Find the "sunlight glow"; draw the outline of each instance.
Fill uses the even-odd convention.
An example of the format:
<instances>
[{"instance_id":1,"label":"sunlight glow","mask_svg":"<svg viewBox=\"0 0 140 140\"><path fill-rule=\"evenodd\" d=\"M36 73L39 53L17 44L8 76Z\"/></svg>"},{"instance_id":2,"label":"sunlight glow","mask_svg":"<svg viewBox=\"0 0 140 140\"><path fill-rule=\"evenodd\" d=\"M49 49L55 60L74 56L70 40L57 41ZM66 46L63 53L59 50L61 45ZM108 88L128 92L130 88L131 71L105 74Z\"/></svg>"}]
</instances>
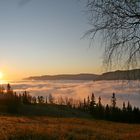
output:
<instances>
[{"instance_id":1,"label":"sunlight glow","mask_svg":"<svg viewBox=\"0 0 140 140\"><path fill-rule=\"evenodd\" d=\"M0 84L6 84L7 82L7 81L3 79L4 75L4 73L0 71Z\"/></svg>"},{"instance_id":2,"label":"sunlight glow","mask_svg":"<svg viewBox=\"0 0 140 140\"><path fill-rule=\"evenodd\" d=\"M3 77L3 73L1 71L0 73L0 79L4 78Z\"/></svg>"}]
</instances>

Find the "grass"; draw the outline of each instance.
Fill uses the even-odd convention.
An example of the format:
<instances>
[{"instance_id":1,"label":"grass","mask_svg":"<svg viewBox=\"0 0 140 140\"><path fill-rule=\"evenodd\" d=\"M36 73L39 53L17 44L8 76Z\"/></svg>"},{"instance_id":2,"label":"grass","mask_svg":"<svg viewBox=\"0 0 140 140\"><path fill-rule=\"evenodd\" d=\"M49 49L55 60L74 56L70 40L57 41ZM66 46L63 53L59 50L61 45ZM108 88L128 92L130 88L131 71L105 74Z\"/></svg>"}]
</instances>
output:
<instances>
[{"instance_id":1,"label":"grass","mask_svg":"<svg viewBox=\"0 0 140 140\"><path fill-rule=\"evenodd\" d=\"M3 110L3 112L0 116L0 140L139 140L140 138L140 124L131 124L117 123L108 121L98 120L92 119L92 118L89 114L76 109L69 108L65 106L55 105L23 105L20 107L20 111L18 116L14 115L9 115L5 112L6 110L4 106L1 106L1 113ZM4 114L6 115L1 115Z\"/></svg>"},{"instance_id":2,"label":"grass","mask_svg":"<svg viewBox=\"0 0 140 140\"><path fill-rule=\"evenodd\" d=\"M90 119L70 118L65 118L45 117L41 116L35 117L31 116L29 117L19 116L21 117L13 116L0 116L0 139L3 140L139 140L140 136L140 125L134 124L127 124L117 123L105 121Z\"/></svg>"},{"instance_id":3,"label":"grass","mask_svg":"<svg viewBox=\"0 0 140 140\"><path fill-rule=\"evenodd\" d=\"M60 105L52 104L54 105L46 104L48 105L42 104L43 105L39 104L41 105L37 104L39 105L23 105L21 106L19 114L21 115L28 116L44 116L59 117L69 117L84 118L91 118L91 114L90 116L88 113L78 110L79 109L70 108L64 105Z\"/></svg>"}]
</instances>

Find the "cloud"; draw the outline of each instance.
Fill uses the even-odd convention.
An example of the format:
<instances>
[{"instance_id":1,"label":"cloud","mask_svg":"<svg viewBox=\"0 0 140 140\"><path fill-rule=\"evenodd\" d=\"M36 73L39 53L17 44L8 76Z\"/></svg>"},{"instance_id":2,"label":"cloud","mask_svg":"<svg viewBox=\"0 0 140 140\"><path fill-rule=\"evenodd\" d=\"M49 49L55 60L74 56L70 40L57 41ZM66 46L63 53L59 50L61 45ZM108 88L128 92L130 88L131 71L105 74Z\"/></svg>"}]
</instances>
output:
<instances>
[{"instance_id":1,"label":"cloud","mask_svg":"<svg viewBox=\"0 0 140 140\"><path fill-rule=\"evenodd\" d=\"M127 82L105 81L99 81L95 82L91 81L21 81L23 82L12 83L12 86L15 91L20 92L24 91L25 90L29 91L31 95L36 96L40 95L44 96L48 96L46 95L51 94L55 97L61 97L59 96L66 97L71 97L75 99L79 99L82 100L92 93L92 91L95 95L96 99L96 101L98 101L98 97L101 96L103 104L110 104L111 97L113 92L117 93L116 94L117 100L117 104L118 106L122 106L122 102L124 101L126 102L130 101L133 105L138 106L140 107L140 82L138 81L132 81L128 84Z\"/></svg>"}]
</instances>

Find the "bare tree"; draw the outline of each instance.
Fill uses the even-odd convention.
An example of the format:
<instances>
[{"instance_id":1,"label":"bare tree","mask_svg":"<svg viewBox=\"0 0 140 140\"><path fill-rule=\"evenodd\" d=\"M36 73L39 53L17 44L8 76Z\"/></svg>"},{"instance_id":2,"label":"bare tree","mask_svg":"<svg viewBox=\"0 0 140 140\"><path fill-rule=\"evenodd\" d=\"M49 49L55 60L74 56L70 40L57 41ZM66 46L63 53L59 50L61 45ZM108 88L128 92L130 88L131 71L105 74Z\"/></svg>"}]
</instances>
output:
<instances>
[{"instance_id":1,"label":"bare tree","mask_svg":"<svg viewBox=\"0 0 140 140\"><path fill-rule=\"evenodd\" d=\"M140 66L140 0L87 0L86 6L87 8L87 12L89 16L89 20L91 27L87 32L85 35L90 37L91 41L92 41L96 38L94 37L99 37L103 42L103 44L101 44L105 47L104 56L104 64L109 68L117 64L117 66L122 67L127 66L127 69L134 68L139 68Z\"/></svg>"}]
</instances>

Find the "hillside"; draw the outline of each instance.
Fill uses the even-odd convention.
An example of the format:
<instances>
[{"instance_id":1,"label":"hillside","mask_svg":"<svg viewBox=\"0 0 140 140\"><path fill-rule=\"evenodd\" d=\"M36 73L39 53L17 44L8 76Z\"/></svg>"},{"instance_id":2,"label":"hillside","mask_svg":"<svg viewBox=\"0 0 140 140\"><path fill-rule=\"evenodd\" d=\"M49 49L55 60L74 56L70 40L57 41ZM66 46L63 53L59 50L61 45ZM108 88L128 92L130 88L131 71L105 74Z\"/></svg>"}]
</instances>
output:
<instances>
[{"instance_id":1,"label":"hillside","mask_svg":"<svg viewBox=\"0 0 140 140\"><path fill-rule=\"evenodd\" d=\"M34 76L28 77L23 80L140 80L140 69L134 69L132 70L128 70L124 71L120 70L109 72L104 73L100 75L94 74L72 74L56 75L50 75Z\"/></svg>"},{"instance_id":2,"label":"hillside","mask_svg":"<svg viewBox=\"0 0 140 140\"><path fill-rule=\"evenodd\" d=\"M48 104L47 105L45 104L40 105L38 104L36 105L22 105L20 108L19 114L21 115L30 116L42 116L46 115L44 116L57 117L68 117L83 118L92 118L90 114L79 110L78 109L70 108L64 105Z\"/></svg>"},{"instance_id":3,"label":"hillside","mask_svg":"<svg viewBox=\"0 0 140 140\"><path fill-rule=\"evenodd\" d=\"M83 111L80 109L76 108L72 108L65 105L47 104L18 104L18 108L16 105L16 109L18 109L18 114L14 113L10 114L7 112L9 108L14 107L14 109L16 104L14 104L13 103L9 106L4 105L6 104L1 104L0 107L0 139L3 140L126 140L124 139L130 140L134 139L135 140L139 140L140 134L140 124L135 124L119 123L108 121L100 120L96 119L89 114L89 112ZM10 106L13 105L15 106Z\"/></svg>"},{"instance_id":4,"label":"hillside","mask_svg":"<svg viewBox=\"0 0 140 140\"><path fill-rule=\"evenodd\" d=\"M75 118L57 118L43 117L45 116L39 117L34 117L36 116L30 117L26 117L6 116L0 116L0 139L3 140L133 140L139 140L140 136L140 125L132 124L127 124L117 123L92 119L92 120L83 119Z\"/></svg>"}]
</instances>

